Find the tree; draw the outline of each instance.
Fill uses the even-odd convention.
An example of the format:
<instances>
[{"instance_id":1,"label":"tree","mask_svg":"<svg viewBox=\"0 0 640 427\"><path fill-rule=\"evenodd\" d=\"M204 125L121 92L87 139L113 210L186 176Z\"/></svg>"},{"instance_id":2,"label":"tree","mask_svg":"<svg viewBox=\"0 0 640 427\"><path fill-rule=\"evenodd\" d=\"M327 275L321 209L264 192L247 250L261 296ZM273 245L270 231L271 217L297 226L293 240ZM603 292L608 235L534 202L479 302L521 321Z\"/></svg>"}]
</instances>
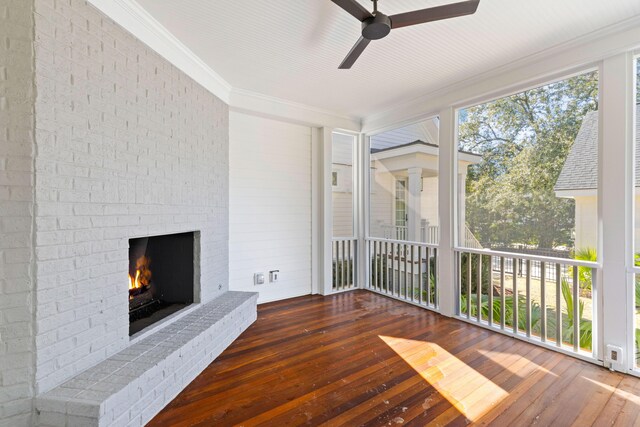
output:
<instances>
[{"instance_id":1,"label":"tree","mask_svg":"<svg viewBox=\"0 0 640 427\"><path fill-rule=\"evenodd\" d=\"M521 243L549 249L561 245L571 246L574 223L574 204L572 200L556 197L553 188L580 127L583 118L588 111L597 110L598 94L597 72L581 75L464 110L460 115L459 137L461 149L481 154L483 158L480 163L469 168L466 186L466 220L480 241L487 246L498 246Z\"/></svg>"}]
</instances>

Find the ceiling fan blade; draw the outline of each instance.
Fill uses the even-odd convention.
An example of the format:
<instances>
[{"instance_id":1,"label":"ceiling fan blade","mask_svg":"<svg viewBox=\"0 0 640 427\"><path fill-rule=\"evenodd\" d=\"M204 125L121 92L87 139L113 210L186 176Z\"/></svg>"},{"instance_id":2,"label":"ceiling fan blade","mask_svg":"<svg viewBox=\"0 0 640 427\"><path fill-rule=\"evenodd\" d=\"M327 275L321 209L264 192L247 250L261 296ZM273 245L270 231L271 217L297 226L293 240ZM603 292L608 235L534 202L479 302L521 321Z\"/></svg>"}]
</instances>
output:
<instances>
[{"instance_id":1,"label":"ceiling fan blade","mask_svg":"<svg viewBox=\"0 0 640 427\"><path fill-rule=\"evenodd\" d=\"M390 16L391 24L392 29L446 19L473 14L477 10L480 0L470 0L436 7L409 12L394 15Z\"/></svg>"},{"instance_id":2,"label":"ceiling fan blade","mask_svg":"<svg viewBox=\"0 0 640 427\"><path fill-rule=\"evenodd\" d=\"M352 48L338 68L341 69L350 69L351 67L369 44L371 40L360 37L356 44Z\"/></svg>"},{"instance_id":3,"label":"ceiling fan blade","mask_svg":"<svg viewBox=\"0 0 640 427\"><path fill-rule=\"evenodd\" d=\"M371 18L373 15L359 3L355 0L331 0L340 7L360 21L362 22L368 18Z\"/></svg>"}]
</instances>

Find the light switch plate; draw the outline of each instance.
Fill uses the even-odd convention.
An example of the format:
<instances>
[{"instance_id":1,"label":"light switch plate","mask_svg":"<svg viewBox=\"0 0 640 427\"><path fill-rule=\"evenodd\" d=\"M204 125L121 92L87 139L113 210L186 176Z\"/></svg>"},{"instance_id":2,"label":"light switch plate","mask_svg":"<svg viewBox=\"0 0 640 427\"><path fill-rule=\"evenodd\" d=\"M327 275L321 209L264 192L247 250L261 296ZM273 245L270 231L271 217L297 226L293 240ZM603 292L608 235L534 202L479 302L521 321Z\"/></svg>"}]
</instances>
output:
<instances>
[{"instance_id":1,"label":"light switch plate","mask_svg":"<svg viewBox=\"0 0 640 427\"><path fill-rule=\"evenodd\" d=\"M279 277L279 270L273 270L269 272L270 274L270 282L272 282L273 283L278 281Z\"/></svg>"}]
</instances>

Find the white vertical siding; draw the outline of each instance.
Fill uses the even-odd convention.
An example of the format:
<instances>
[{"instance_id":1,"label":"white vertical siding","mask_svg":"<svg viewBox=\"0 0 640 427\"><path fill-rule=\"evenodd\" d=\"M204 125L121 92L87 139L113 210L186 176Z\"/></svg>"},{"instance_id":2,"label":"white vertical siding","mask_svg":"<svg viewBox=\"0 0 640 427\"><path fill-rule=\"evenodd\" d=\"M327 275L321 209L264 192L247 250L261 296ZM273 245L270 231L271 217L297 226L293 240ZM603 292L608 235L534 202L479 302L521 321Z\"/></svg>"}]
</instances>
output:
<instances>
[{"instance_id":1,"label":"white vertical siding","mask_svg":"<svg viewBox=\"0 0 640 427\"><path fill-rule=\"evenodd\" d=\"M575 249L597 248L597 234L598 228L597 219L597 197L593 196L575 197L575 241L574 243Z\"/></svg>"},{"instance_id":2,"label":"white vertical siding","mask_svg":"<svg viewBox=\"0 0 640 427\"><path fill-rule=\"evenodd\" d=\"M333 204L332 208L333 214L333 237L350 237L354 235L353 224L353 193L350 191L341 191L333 190L332 199Z\"/></svg>"},{"instance_id":3,"label":"white vertical siding","mask_svg":"<svg viewBox=\"0 0 640 427\"><path fill-rule=\"evenodd\" d=\"M230 120L230 290L260 291L259 303L311 293L311 132L310 128L239 113L231 112ZM253 276L254 272L264 272L267 277L265 285L253 286ZM268 283L268 271L280 269L280 280L276 283Z\"/></svg>"},{"instance_id":4,"label":"white vertical siding","mask_svg":"<svg viewBox=\"0 0 640 427\"><path fill-rule=\"evenodd\" d=\"M355 138L352 136L335 133L332 136L332 171L337 174L337 185L332 186L332 197L333 237L350 237L354 235L353 224L353 188L354 172L352 167Z\"/></svg>"},{"instance_id":5,"label":"white vertical siding","mask_svg":"<svg viewBox=\"0 0 640 427\"><path fill-rule=\"evenodd\" d=\"M374 237L384 237L384 232L381 226L393 224L393 213L394 191L395 180L394 176L383 167L380 162L372 162L373 170L371 174L372 178L371 187L372 185L372 191L370 199L370 234Z\"/></svg>"},{"instance_id":6,"label":"white vertical siding","mask_svg":"<svg viewBox=\"0 0 640 427\"><path fill-rule=\"evenodd\" d=\"M428 221L429 226L438 226L438 177L428 177L423 179L423 188L421 194L421 208L422 218Z\"/></svg>"}]
</instances>

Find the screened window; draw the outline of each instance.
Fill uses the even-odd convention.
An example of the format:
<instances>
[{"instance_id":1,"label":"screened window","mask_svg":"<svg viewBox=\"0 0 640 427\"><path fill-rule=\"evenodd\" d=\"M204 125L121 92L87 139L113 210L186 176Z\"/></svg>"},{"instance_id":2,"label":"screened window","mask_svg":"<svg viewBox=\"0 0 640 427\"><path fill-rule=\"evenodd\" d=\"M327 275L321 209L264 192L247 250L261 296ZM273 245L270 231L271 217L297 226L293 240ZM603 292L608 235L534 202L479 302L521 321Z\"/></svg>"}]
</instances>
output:
<instances>
[{"instance_id":1,"label":"screened window","mask_svg":"<svg viewBox=\"0 0 640 427\"><path fill-rule=\"evenodd\" d=\"M637 161L640 150L640 128L640 107L640 61L636 58L635 64L636 70L636 80L635 97L636 101L635 122L636 130L635 135L636 139L635 154L636 161L635 168L634 189L635 213L634 224L634 263L636 271L635 275L632 310L633 322L633 338L635 351L634 358L634 367L640 370L640 272L638 272L640 265L640 216L639 212L640 206L640 166Z\"/></svg>"},{"instance_id":2,"label":"screened window","mask_svg":"<svg viewBox=\"0 0 640 427\"><path fill-rule=\"evenodd\" d=\"M417 242L437 245L439 238L438 197L439 119L431 118L420 122L375 135L370 138L370 211L370 237Z\"/></svg>"},{"instance_id":3,"label":"screened window","mask_svg":"<svg viewBox=\"0 0 640 427\"><path fill-rule=\"evenodd\" d=\"M458 269L461 315L521 334L552 342L575 351L592 352L594 309L592 281L593 265L581 261L597 261L598 233L598 73L590 72L483 104L460 110L458 116L459 162L467 158L467 163L458 168L458 245L469 250L459 249ZM489 249L484 254L475 249ZM513 255L503 257L504 251Z\"/></svg>"}]
</instances>

